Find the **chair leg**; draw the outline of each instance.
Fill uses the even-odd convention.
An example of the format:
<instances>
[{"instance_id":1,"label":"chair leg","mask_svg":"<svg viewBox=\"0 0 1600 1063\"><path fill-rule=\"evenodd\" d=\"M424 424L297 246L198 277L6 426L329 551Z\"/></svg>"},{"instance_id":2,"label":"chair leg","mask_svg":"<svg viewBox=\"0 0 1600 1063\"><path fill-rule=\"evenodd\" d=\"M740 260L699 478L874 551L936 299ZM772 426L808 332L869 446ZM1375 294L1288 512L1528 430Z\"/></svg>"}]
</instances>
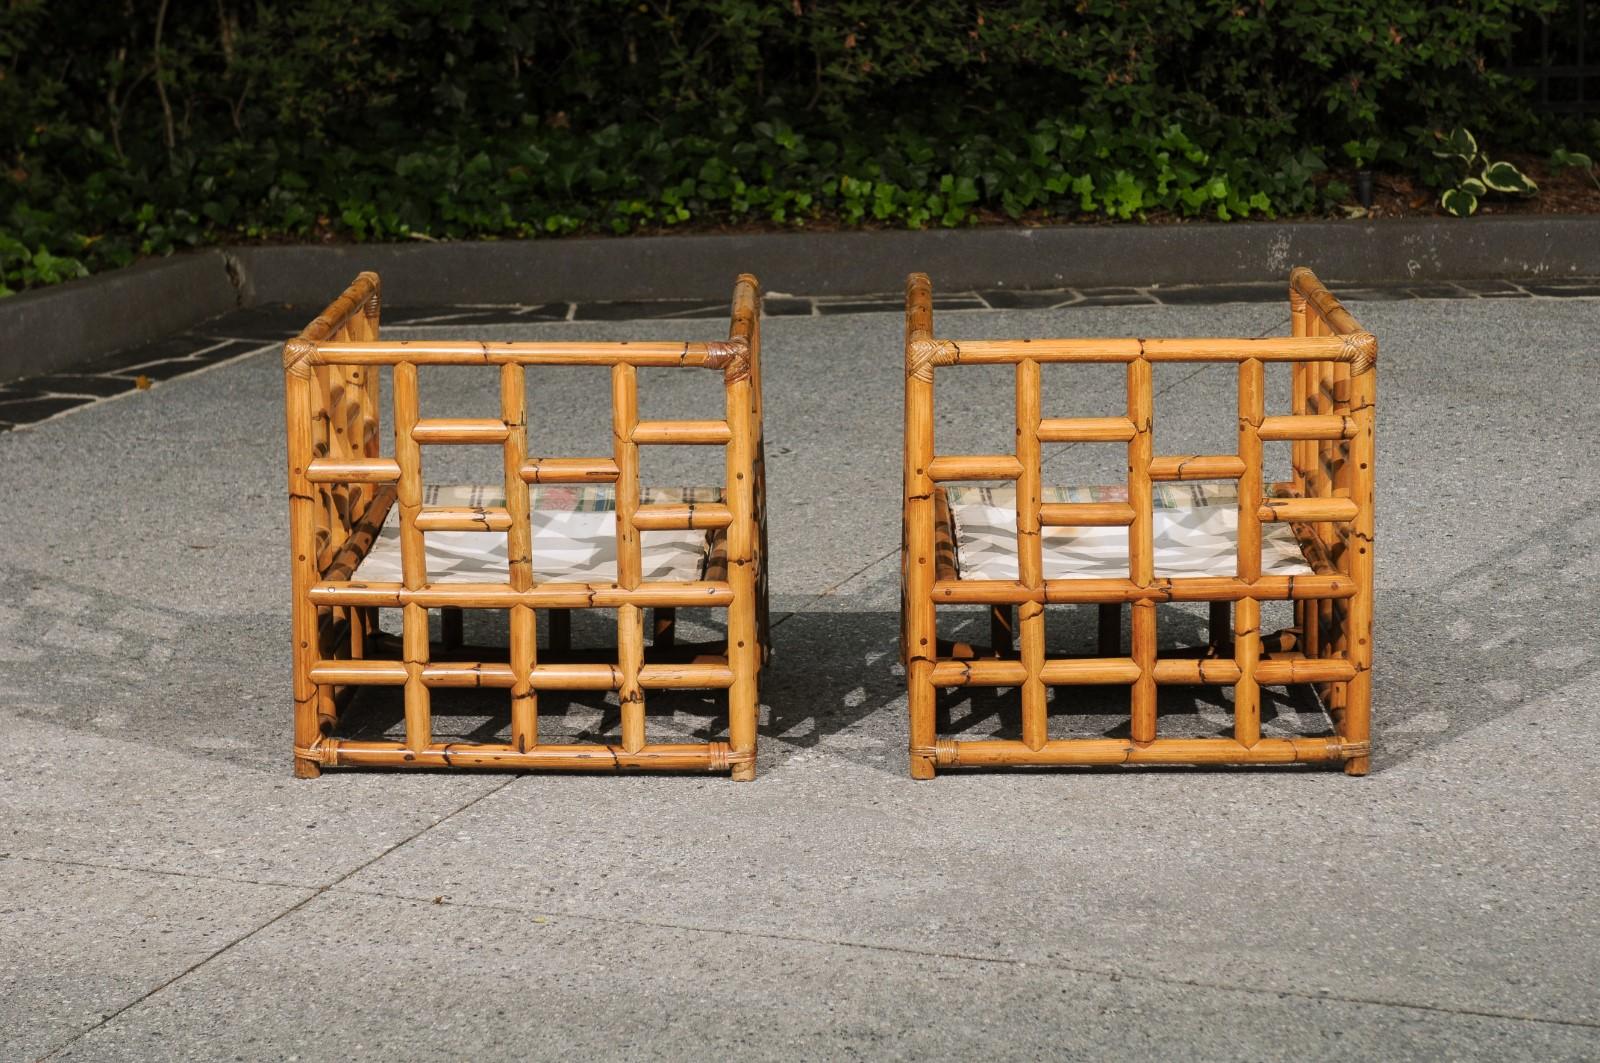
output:
<instances>
[{"instance_id":1,"label":"chair leg","mask_svg":"<svg viewBox=\"0 0 1600 1063\"><path fill-rule=\"evenodd\" d=\"M994 604L990 610L991 648L997 655L1008 656L1014 652L1014 635L1015 631L1014 614L1012 607L1006 604Z\"/></svg>"},{"instance_id":2,"label":"chair leg","mask_svg":"<svg viewBox=\"0 0 1600 1063\"><path fill-rule=\"evenodd\" d=\"M563 609L552 609L547 611L548 623L548 643L550 651L559 652L569 652L572 646L571 631L571 610Z\"/></svg>"},{"instance_id":3,"label":"chair leg","mask_svg":"<svg viewBox=\"0 0 1600 1063\"><path fill-rule=\"evenodd\" d=\"M1103 657L1121 657L1122 607L1120 603L1109 603L1098 606L1098 652Z\"/></svg>"},{"instance_id":4,"label":"chair leg","mask_svg":"<svg viewBox=\"0 0 1600 1063\"><path fill-rule=\"evenodd\" d=\"M931 750L936 744L936 690L926 675L931 668L925 659L917 658L909 668L908 701L912 743L909 761L911 778L919 780L933 779L936 775L937 761Z\"/></svg>"},{"instance_id":5,"label":"chair leg","mask_svg":"<svg viewBox=\"0 0 1600 1063\"><path fill-rule=\"evenodd\" d=\"M464 611L460 608L446 607L441 610L441 641L443 646L448 649L458 649L464 644Z\"/></svg>"},{"instance_id":6,"label":"chair leg","mask_svg":"<svg viewBox=\"0 0 1600 1063\"><path fill-rule=\"evenodd\" d=\"M1226 646L1231 638L1232 622L1231 603L1226 601L1209 602L1209 643L1212 648L1218 650Z\"/></svg>"}]
</instances>

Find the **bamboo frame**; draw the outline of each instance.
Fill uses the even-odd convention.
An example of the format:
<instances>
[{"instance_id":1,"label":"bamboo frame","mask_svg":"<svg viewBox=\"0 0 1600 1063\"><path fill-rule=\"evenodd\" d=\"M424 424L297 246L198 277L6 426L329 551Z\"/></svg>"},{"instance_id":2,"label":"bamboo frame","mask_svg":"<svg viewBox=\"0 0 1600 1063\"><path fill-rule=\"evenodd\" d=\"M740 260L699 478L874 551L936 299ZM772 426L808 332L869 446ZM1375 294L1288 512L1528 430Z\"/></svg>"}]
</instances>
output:
<instances>
[{"instance_id":1,"label":"bamboo frame","mask_svg":"<svg viewBox=\"0 0 1600 1063\"><path fill-rule=\"evenodd\" d=\"M1290 273L1291 335L1264 339L1085 339L939 340L933 332L931 282L919 273L907 282L902 631L910 721L910 767L913 778L931 778L939 768L1027 765L1338 763L1349 775L1365 774L1369 767L1372 634L1374 431L1377 344L1308 270ZM1238 554L1233 577L1155 577L1151 486L1157 482L1236 478L1239 492ZM1237 453L1218 455L1153 454L1153 363L1216 362L1237 366ZM974 364L1013 365L1016 373L1016 454L950 455L935 453L933 403L935 369ZM965 579L937 550L950 533L941 482L967 479L1016 482L1017 580ZM1128 503L1041 504L1041 442L1124 444L1128 459ZM1039 366L1045 363L1111 363L1127 365L1127 415L1092 418L1047 418L1041 409ZM1020 687L1023 715L1020 740L954 740L937 737L935 703L939 687ZM1127 527L1130 567L1126 578L1045 579L1040 528L1056 526ZM1128 739L1050 739L1044 702L1048 686L1120 685L1130 690ZM1234 734L1212 739L1160 737L1157 705L1159 685L1227 685L1233 688ZM1261 736L1260 687L1311 683L1335 724L1333 737L1284 739ZM1099 605L1099 655L1086 658L1052 657L1046 652L1045 604ZM1208 644L1197 656L1163 657L1157 651L1157 605L1173 601L1209 602ZM962 646L959 657L939 657L936 608L951 604L988 605L993 645L986 654ZM1289 577L1261 573L1262 525L1286 521L1300 542L1314 574ZM1290 441L1293 475L1284 485L1263 482L1263 442ZM1288 364L1293 398L1288 414L1268 415L1265 396L1269 367ZM1261 632L1261 602L1292 601L1296 626L1269 639ZM1122 654L1121 605L1131 608L1131 643Z\"/></svg>"},{"instance_id":2,"label":"bamboo frame","mask_svg":"<svg viewBox=\"0 0 1600 1063\"><path fill-rule=\"evenodd\" d=\"M754 777L760 670L768 657L764 480L759 378L760 294L756 278L741 274L734 288L729 339L710 343L388 342L379 340L380 280L364 272L319 317L285 346L294 662L294 763L297 776L315 777L326 767L713 771L744 781ZM617 580L613 583L539 583L533 572L530 484L616 484ZM599 365L611 370L612 452L604 457L529 456L526 366ZM721 446L726 454L722 503L640 505L639 447L665 444ZM501 448L505 506L485 510L422 505L425 446L489 445ZM719 421L640 421L637 368L646 366L721 369L726 411ZM539 742L540 690L617 691L621 707L621 739L618 743L552 744ZM727 690L729 724L726 742L650 743L645 692L672 689ZM509 569L504 583L430 582L426 568L425 535L443 529L505 531ZM509 693L510 742L441 742L432 734L431 691L436 687L502 688ZM422 418L419 414L419 365L498 366L499 412L493 418ZM714 567L696 581L644 581L641 569L641 531L706 528L714 537ZM352 741L336 736L339 704L360 686L402 687L405 735L403 741ZM570 609L615 609L618 641L611 661L580 660L571 647ZM391 584L350 580L392 508L399 516L402 579ZM675 611L685 606L727 609L728 643L703 653L675 642ZM461 614L468 608L506 610L510 644L499 654L466 651ZM393 454L379 454L376 372L393 367ZM378 607L402 610L399 643L376 627ZM442 610L442 640L430 644L427 612ZM541 611L547 616L550 647L540 655L536 630ZM645 610L653 610L653 636L646 646Z\"/></svg>"}]
</instances>

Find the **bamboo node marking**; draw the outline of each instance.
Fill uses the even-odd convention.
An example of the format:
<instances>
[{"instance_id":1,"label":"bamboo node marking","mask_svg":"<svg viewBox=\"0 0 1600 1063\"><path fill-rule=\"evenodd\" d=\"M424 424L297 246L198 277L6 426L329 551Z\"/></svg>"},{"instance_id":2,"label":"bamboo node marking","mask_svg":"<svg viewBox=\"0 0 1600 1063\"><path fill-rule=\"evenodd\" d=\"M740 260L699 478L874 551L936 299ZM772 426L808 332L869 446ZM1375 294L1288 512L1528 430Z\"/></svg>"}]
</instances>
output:
<instances>
[{"instance_id":1,"label":"bamboo node marking","mask_svg":"<svg viewBox=\"0 0 1600 1063\"><path fill-rule=\"evenodd\" d=\"M302 337L297 337L286 342L284 346L283 363L285 370L297 376L308 378L312 375L311 361L316 356L316 344Z\"/></svg>"},{"instance_id":2,"label":"bamboo node marking","mask_svg":"<svg viewBox=\"0 0 1600 1063\"><path fill-rule=\"evenodd\" d=\"M1358 332L1345 335L1343 339L1343 350L1345 358L1349 361L1351 376L1358 376L1375 368L1377 352L1377 339L1371 332Z\"/></svg>"},{"instance_id":3,"label":"bamboo node marking","mask_svg":"<svg viewBox=\"0 0 1600 1063\"><path fill-rule=\"evenodd\" d=\"M932 382L934 365L953 365L959 356L959 347L953 341L941 341L930 339L912 340L907 344L906 355L906 375L925 382Z\"/></svg>"}]
</instances>

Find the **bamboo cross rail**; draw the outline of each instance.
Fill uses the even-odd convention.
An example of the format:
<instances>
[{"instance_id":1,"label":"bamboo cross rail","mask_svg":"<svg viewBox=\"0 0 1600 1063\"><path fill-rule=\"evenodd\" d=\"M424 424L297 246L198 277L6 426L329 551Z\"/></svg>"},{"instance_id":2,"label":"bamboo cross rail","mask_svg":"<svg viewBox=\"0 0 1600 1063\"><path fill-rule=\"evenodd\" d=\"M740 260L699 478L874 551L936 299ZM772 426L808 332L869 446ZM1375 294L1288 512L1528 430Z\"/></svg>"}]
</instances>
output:
<instances>
[{"instance_id":1,"label":"bamboo cross rail","mask_svg":"<svg viewBox=\"0 0 1600 1063\"><path fill-rule=\"evenodd\" d=\"M728 340L704 342L455 342L379 340L380 282L376 274L364 273L284 349L294 640L294 753L296 774L312 778L329 766L589 770L727 771L738 781L754 778L759 671L767 657L764 482L760 393L760 292L756 278L741 274L735 286ZM617 578L611 583L539 582L534 575L530 488L534 484L614 484ZM602 457L530 457L526 366L605 366L611 373L612 453ZM423 454L425 446L487 445L501 448L503 506L474 508L424 505ZM720 502L642 504L639 448L654 445L720 446L726 454ZM645 421L639 418L637 370L643 366L720 370L726 406L720 420ZM726 689L729 720L727 742L651 743L647 736L646 690ZM539 739L540 690L616 691L621 705L621 736L617 743L548 744ZM432 727L431 690L467 686L506 689L510 700L508 743L440 742ZM422 418L417 369L424 365L483 366L499 375L498 417ZM441 531L493 531L506 535L506 581L475 583L430 580L425 536ZM702 579L643 580L640 534L652 530L704 530L713 536L713 566ZM400 686L404 705L404 738L397 741L354 741L338 736L339 708L351 691L364 686ZM580 607L616 610L614 662L572 660L569 611ZM463 658L461 610L500 609L508 614L509 642L503 660ZM727 609L727 641L702 655L675 642L674 612L683 606ZM401 579L396 583L352 579L391 511L398 515ZM386 366L392 374L394 449L380 453L377 374ZM378 629L379 608L402 611L398 646ZM429 610L442 610L442 645L429 641ZM549 623L548 660L536 649L539 612ZM654 640L645 645L645 610L654 611Z\"/></svg>"},{"instance_id":2,"label":"bamboo cross rail","mask_svg":"<svg viewBox=\"0 0 1600 1063\"><path fill-rule=\"evenodd\" d=\"M1264 339L1019 339L958 341L935 338L931 282L923 273L909 276L906 293L902 647L907 673L912 776L931 779L939 767L1151 763L1230 764L1333 762L1355 776L1368 771L1372 648L1373 503L1376 342L1306 268L1290 273L1291 335ZM1234 479L1238 487L1237 559L1234 576L1157 577L1154 566L1152 486L1158 482ZM1216 362L1237 366L1236 454L1160 456L1154 452L1152 365L1165 362ZM1015 371L1015 454L937 454L933 412L935 371L967 365L1010 365ZM963 578L957 570L943 483L996 480L1015 484L1017 580ZM1043 502L1041 443L1120 443L1127 451L1127 502ZM1042 410L1040 366L1049 362L1126 364L1126 415L1094 418L1050 418ZM1017 687L1022 707L1020 739L952 740L936 734L936 691L965 686ZM1053 739L1048 735L1047 687L1087 684L1129 687L1128 739ZM1126 527L1128 538L1127 578L1046 578L1041 529L1055 527ZM1160 685L1205 684L1232 686L1234 725L1230 738L1162 738L1156 704ZM1331 738L1265 738L1260 725L1261 686L1312 683L1335 726ZM1157 606L1169 602L1209 602L1210 658L1174 658L1158 652ZM1052 657L1046 649L1046 604L1095 604L1100 614L1098 658ZM942 605L987 605L993 642L987 654L940 655L936 610ZM1262 574L1263 524L1286 522L1302 546L1311 575ZM1290 366L1292 401L1289 413L1268 415L1265 393L1268 368L1282 362ZM1292 601L1296 626L1269 646L1261 632L1261 602ZM1263 481L1263 442L1290 442L1293 479L1278 485ZM1131 608L1131 644L1122 655L1120 611Z\"/></svg>"}]
</instances>

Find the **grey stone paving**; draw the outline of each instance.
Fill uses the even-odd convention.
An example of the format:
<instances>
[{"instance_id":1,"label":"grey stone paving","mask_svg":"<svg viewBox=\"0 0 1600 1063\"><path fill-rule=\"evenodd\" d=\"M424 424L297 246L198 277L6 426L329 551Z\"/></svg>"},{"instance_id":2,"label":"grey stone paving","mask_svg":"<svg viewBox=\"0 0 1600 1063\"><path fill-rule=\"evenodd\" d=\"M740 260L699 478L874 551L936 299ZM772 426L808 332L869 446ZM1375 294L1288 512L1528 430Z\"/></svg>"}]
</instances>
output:
<instances>
[{"instance_id":1,"label":"grey stone paving","mask_svg":"<svg viewBox=\"0 0 1600 1063\"><path fill-rule=\"evenodd\" d=\"M765 684L759 779L329 773L316 782L291 779L280 373L273 351L239 357L0 437L0 1012L0 1059L245 1059L650 1057L899 1058L1591 1059L1600 1056L1599 633L1590 587L1600 572L1600 425L1592 401L1600 300L1488 298L1352 302L1382 341L1374 774L1180 770L946 775L918 784L905 775L905 702L895 661L900 379L897 314L773 316L765 327L776 660ZM1233 303L939 312L941 335L1265 334L1287 323L1281 304ZM1232 379L1211 370L1160 366L1156 415L1164 451L1231 436ZM604 441L603 384L573 372L533 381L535 451L586 454ZM984 388L939 407L940 446L1000 449L1010 381L975 370ZM719 321L475 323L483 336L712 337ZM483 414L493 381L444 370L422 381L426 414ZM644 376L646 414L689 416L708 401L698 375ZM1095 377L1046 377L1048 409L1062 416L1121 401ZM1062 481L1117 473L1121 457L1075 446L1050 457ZM428 469L439 480L492 475L493 457L448 447ZM985 699L952 710L956 726L1002 726L1007 711ZM661 480L694 477L696 455L660 454ZM698 726L692 701L651 726ZM464 699L463 726L500 705ZM1203 702L1173 707L1175 718L1218 711ZM580 723L604 717L592 702L569 710Z\"/></svg>"}]
</instances>

